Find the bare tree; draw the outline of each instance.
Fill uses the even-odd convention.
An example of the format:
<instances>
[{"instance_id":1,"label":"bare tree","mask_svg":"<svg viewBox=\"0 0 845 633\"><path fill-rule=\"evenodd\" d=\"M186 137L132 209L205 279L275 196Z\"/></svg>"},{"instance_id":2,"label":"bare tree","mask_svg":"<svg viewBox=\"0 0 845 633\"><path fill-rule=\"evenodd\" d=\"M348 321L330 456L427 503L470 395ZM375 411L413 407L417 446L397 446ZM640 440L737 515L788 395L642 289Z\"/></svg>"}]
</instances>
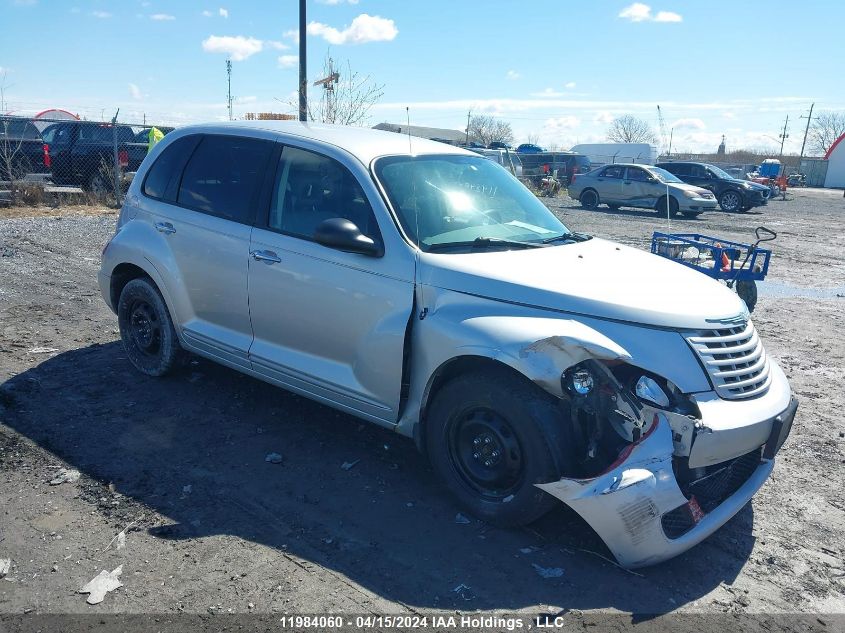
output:
<instances>
[{"instance_id":1,"label":"bare tree","mask_svg":"<svg viewBox=\"0 0 845 633\"><path fill-rule=\"evenodd\" d=\"M513 142L514 138L513 132L510 123L487 115L475 115L470 118L469 125L469 137L474 140L486 146L495 141L504 143L509 145Z\"/></svg>"},{"instance_id":2,"label":"bare tree","mask_svg":"<svg viewBox=\"0 0 845 633\"><path fill-rule=\"evenodd\" d=\"M624 115L614 119L609 126L607 133L607 139L612 142L623 143L655 143L657 138L655 132L647 122L631 115Z\"/></svg>"},{"instance_id":3,"label":"bare tree","mask_svg":"<svg viewBox=\"0 0 845 633\"><path fill-rule=\"evenodd\" d=\"M537 145L539 146L540 142L540 138L539 134L533 133L529 134L526 138L526 143L530 144Z\"/></svg>"},{"instance_id":4,"label":"bare tree","mask_svg":"<svg viewBox=\"0 0 845 633\"><path fill-rule=\"evenodd\" d=\"M845 131L845 112L820 112L814 119L811 125L809 135L812 148L822 155L826 153L831 146Z\"/></svg>"},{"instance_id":5,"label":"bare tree","mask_svg":"<svg viewBox=\"0 0 845 633\"><path fill-rule=\"evenodd\" d=\"M364 123L372 106L383 96L384 85L375 83L369 75L364 76L353 70L347 60L345 72L339 72L334 60L328 52L324 62L324 78L330 78L321 89L323 93L320 100L308 99L309 120L344 125L360 125Z\"/></svg>"}]
</instances>

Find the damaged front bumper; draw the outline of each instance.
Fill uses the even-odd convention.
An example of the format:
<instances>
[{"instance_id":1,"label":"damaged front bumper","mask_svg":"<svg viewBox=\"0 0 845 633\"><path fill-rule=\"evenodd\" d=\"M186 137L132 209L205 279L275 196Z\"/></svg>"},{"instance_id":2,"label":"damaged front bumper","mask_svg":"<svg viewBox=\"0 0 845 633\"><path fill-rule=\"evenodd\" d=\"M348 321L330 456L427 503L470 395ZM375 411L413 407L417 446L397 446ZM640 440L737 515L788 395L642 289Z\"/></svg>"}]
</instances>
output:
<instances>
[{"instance_id":1,"label":"damaged front bumper","mask_svg":"<svg viewBox=\"0 0 845 633\"><path fill-rule=\"evenodd\" d=\"M655 564L681 553L702 541L733 517L751 498L771 474L774 466L774 456L787 437L797 408L797 401L792 399L788 408L769 422L770 435L765 444L742 456L712 467L706 475L688 484L679 484L676 474L675 447L672 428L666 419L658 419L638 442L629 446L603 474L587 479L566 478L537 486L567 504L587 521L603 540L621 565L631 568ZM697 499L696 493L707 496L706 501Z\"/></svg>"}]
</instances>

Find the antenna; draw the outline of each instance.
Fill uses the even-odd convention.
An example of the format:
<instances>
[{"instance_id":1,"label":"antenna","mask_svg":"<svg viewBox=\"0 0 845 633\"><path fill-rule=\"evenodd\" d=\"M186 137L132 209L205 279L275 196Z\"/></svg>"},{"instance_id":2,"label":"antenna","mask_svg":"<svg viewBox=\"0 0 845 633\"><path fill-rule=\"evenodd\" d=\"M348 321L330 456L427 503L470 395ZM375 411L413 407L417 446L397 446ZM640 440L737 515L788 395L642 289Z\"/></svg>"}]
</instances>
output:
<instances>
[{"instance_id":1,"label":"antenna","mask_svg":"<svg viewBox=\"0 0 845 633\"><path fill-rule=\"evenodd\" d=\"M232 108L233 100L231 90L231 80L232 64L230 59L227 59L226 62L227 75L228 87L227 100L229 120L232 121L233 119L233 112Z\"/></svg>"},{"instance_id":2,"label":"antenna","mask_svg":"<svg viewBox=\"0 0 845 633\"><path fill-rule=\"evenodd\" d=\"M409 108L410 107L406 106L406 112L407 128L409 147L409 153L413 155L412 143L412 139L410 123Z\"/></svg>"}]
</instances>

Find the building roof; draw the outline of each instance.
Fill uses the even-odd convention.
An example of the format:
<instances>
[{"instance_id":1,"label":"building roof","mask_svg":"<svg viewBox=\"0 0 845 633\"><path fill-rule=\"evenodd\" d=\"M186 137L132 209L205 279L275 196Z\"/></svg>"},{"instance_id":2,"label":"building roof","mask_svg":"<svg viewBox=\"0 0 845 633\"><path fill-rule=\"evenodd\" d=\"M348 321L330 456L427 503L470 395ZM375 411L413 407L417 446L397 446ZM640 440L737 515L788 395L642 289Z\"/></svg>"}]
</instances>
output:
<instances>
[{"instance_id":1,"label":"building roof","mask_svg":"<svg viewBox=\"0 0 845 633\"><path fill-rule=\"evenodd\" d=\"M379 156L394 155L409 155L456 153L469 154L466 150L422 138L415 138L409 150L409 141L406 136L390 132L360 127L346 126L311 122L266 120L268 121L236 121L187 126L179 129L180 133L225 131L235 129L260 130L282 134L293 135L336 146L351 154L366 165Z\"/></svg>"},{"instance_id":2,"label":"building roof","mask_svg":"<svg viewBox=\"0 0 845 633\"><path fill-rule=\"evenodd\" d=\"M404 134L408 134L410 128L410 135L432 140L464 143L466 139L466 132L457 130L410 125L395 124L383 122L376 125L373 129L381 130Z\"/></svg>"},{"instance_id":3,"label":"building roof","mask_svg":"<svg viewBox=\"0 0 845 633\"><path fill-rule=\"evenodd\" d=\"M845 138L845 133L837 138L827 151L824 157L825 160L829 159L832 154L837 147ZM842 146L845 147L845 145Z\"/></svg>"}]
</instances>

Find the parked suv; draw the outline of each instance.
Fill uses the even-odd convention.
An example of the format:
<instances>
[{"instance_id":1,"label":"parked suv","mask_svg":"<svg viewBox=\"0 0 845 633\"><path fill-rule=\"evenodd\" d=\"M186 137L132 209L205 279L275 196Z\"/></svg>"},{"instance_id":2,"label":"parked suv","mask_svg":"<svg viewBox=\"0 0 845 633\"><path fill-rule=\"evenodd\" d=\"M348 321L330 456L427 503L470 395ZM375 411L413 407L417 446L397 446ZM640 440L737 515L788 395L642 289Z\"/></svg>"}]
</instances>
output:
<instances>
[{"instance_id":1,"label":"parked suv","mask_svg":"<svg viewBox=\"0 0 845 633\"><path fill-rule=\"evenodd\" d=\"M690 162L662 162L657 166L675 175L684 182L710 190L715 196L722 210L728 212L746 211L754 207L766 205L770 194L769 188L759 184L735 178L718 167L709 164Z\"/></svg>"},{"instance_id":2,"label":"parked suv","mask_svg":"<svg viewBox=\"0 0 845 633\"><path fill-rule=\"evenodd\" d=\"M585 208L594 209L603 203L615 210L623 206L656 210L658 214L663 215L669 214L674 215L680 213L685 217L694 218L704 211L716 209L716 200L712 193L704 189L686 184L670 173L662 169L646 165L628 164L612 164L597 169L587 174L577 176L568 188L569 196L580 201Z\"/></svg>"},{"instance_id":3,"label":"parked suv","mask_svg":"<svg viewBox=\"0 0 845 633\"><path fill-rule=\"evenodd\" d=\"M169 134L151 150L130 186L113 237L104 249L99 280L104 300L116 313L126 357L143 374L160 377L177 367L180 356L189 351L413 438L430 460L437 475L467 511L498 525L528 524L562 500L588 521L624 566L640 566L666 559L700 542L741 509L768 477L797 410L785 374L766 354L742 301L729 289L692 269L646 252L571 231L517 180L493 162L462 149L381 131L297 122L258 121L184 127Z\"/></svg>"}]
</instances>

